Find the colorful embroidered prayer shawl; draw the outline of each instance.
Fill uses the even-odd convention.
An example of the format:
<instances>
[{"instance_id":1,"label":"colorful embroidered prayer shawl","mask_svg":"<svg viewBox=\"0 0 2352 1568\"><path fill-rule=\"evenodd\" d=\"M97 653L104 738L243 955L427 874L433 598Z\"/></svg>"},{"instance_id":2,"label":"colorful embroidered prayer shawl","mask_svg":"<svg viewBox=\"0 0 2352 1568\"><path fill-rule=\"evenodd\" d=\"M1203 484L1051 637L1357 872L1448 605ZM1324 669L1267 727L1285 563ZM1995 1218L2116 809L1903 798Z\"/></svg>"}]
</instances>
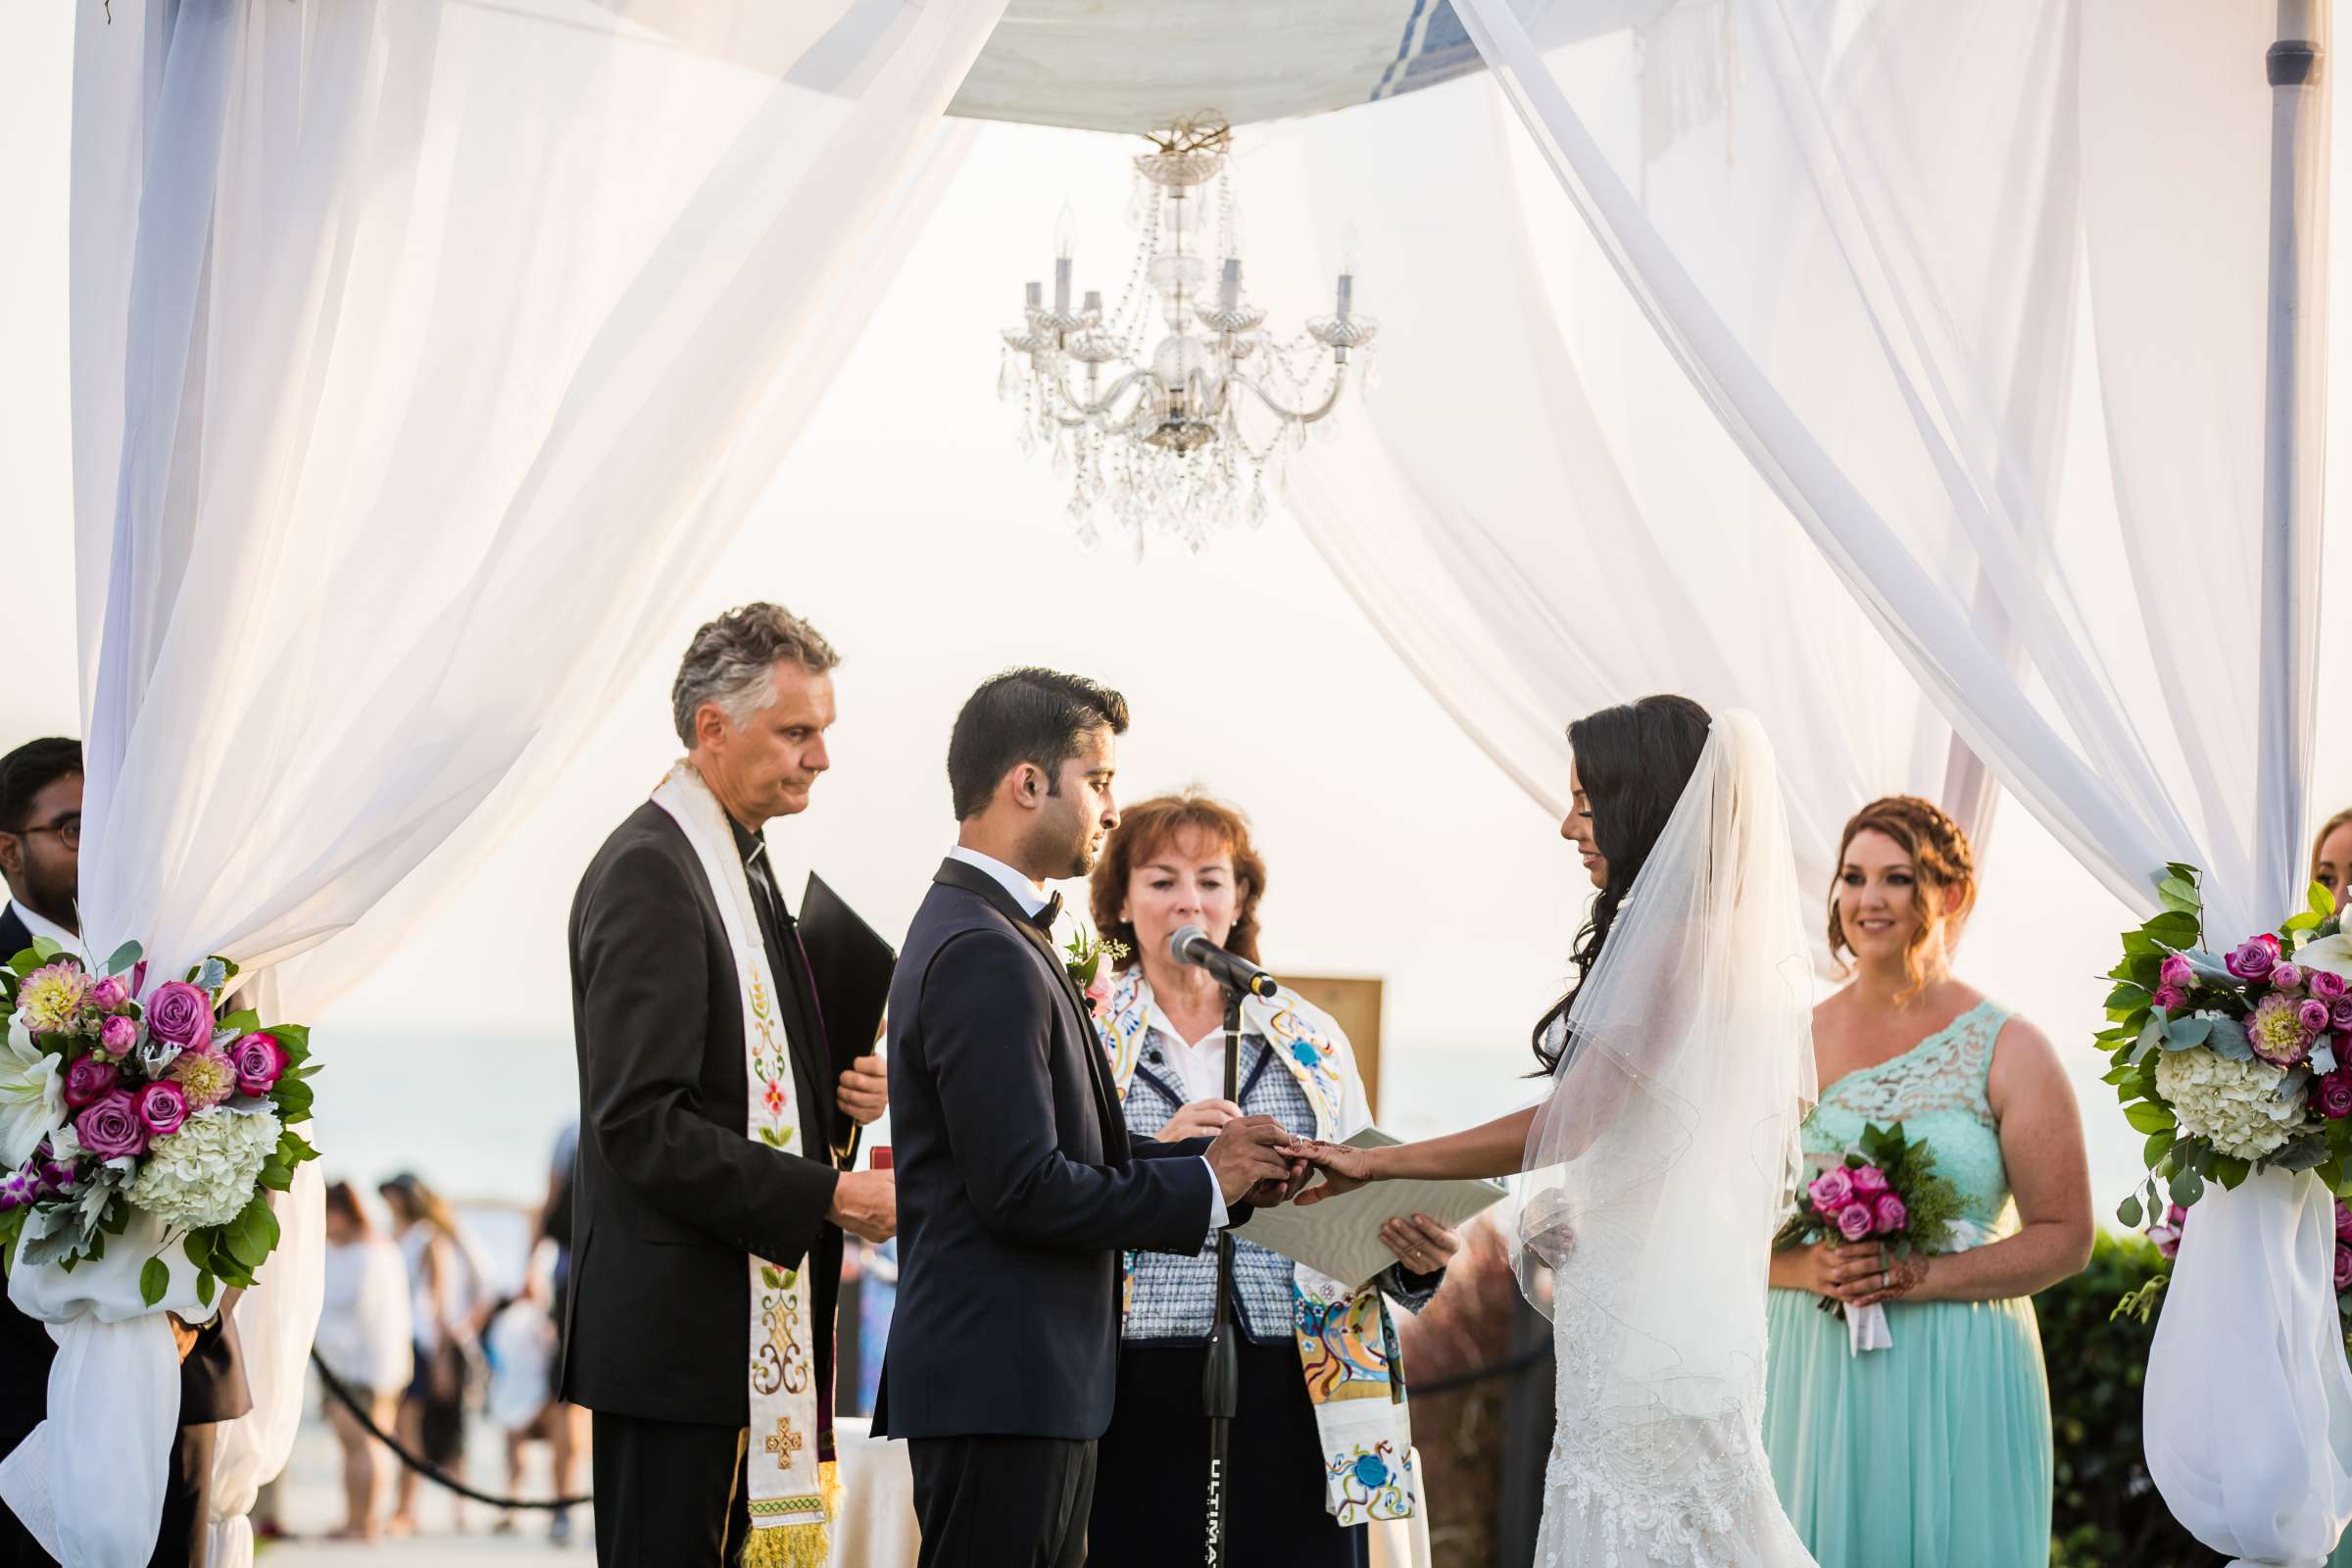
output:
<instances>
[{"instance_id":1,"label":"colorful embroidered prayer shawl","mask_svg":"<svg viewBox=\"0 0 2352 1568\"><path fill-rule=\"evenodd\" d=\"M1295 1266L1294 1331L1322 1444L1328 1509L1342 1526L1412 1516L1418 1504L1418 1479L1413 1460L1401 1359L1386 1301L1375 1283L1354 1291L1299 1263ZM1299 1085L1316 1117L1315 1137L1336 1142L1370 1124L1369 1108L1343 1033L1319 1010L1285 992L1277 1003L1251 998L1244 1001L1244 1033L1259 1035ZM1118 975L1099 1025L1123 1102L1150 1032L1151 995L1139 964Z\"/></svg>"},{"instance_id":2,"label":"colorful embroidered prayer shawl","mask_svg":"<svg viewBox=\"0 0 2352 1568\"><path fill-rule=\"evenodd\" d=\"M810 1290L794 1270L749 1255L751 1308L747 1364L750 1407L748 1500L753 1533L741 1559L747 1568L823 1568L829 1559L828 1522L839 1494L828 1400L819 1405L823 1369L814 1365ZM692 765L681 760L652 796L683 829L715 898L740 983L749 1086L747 1137L776 1150L795 1151L801 1143L789 1047L747 875L724 810Z\"/></svg>"}]
</instances>

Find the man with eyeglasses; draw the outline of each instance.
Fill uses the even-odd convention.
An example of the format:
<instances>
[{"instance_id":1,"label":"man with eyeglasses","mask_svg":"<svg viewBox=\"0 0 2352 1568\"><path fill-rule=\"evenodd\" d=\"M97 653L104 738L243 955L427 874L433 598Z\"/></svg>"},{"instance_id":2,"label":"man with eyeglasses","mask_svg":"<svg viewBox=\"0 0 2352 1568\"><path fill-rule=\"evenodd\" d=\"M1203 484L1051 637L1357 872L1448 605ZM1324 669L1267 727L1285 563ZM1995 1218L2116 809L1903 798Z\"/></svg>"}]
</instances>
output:
<instances>
[{"instance_id":1,"label":"man with eyeglasses","mask_svg":"<svg viewBox=\"0 0 2352 1568\"><path fill-rule=\"evenodd\" d=\"M76 901L78 849L84 780L82 751L78 741L52 737L29 742L0 758L0 874L5 876L11 902L0 913L0 962L45 937L74 952L79 949Z\"/></svg>"},{"instance_id":2,"label":"man with eyeglasses","mask_svg":"<svg viewBox=\"0 0 2352 1568\"><path fill-rule=\"evenodd\" d=\"M0 869L11 899L0 914L0 964L44 937L79 955L77 878L84 774L82 747L75 739L48 738L28 742L0 758ZM181 1354L181 1425L170 1457L170 1484L151 1568L203 1563L209 1530L211 1475L218 1422L247 1413L252 1404L231 1311L233 1292L215 1318L193 1330L172 1320ZM54 1346L44 1325L0 1301L0 1455L14 1449L43 1417ZM53 1562L10 1510L0 1505L0 1568L45 1568Z\"/></svg>"},{"instance_id":3,"label":"man with eyeglasses","mask_svg":"<svg viewBox=\"0 0 2352 1568\"><path fill-rule=\"evenodd\" d=\"M72 739L48 738L29 742L0 758L0 874L5 876L10 900L0 911L0 964L44 937L77 952L77 859L84 764L80 745ZM14 1449L42 1418L54 1347L45 1326L8 1303L0 1303L0 1454ZM11 1511L0 1506L0 1568L46 1564L51 1560Z\"/></svg>"}]
</instances>

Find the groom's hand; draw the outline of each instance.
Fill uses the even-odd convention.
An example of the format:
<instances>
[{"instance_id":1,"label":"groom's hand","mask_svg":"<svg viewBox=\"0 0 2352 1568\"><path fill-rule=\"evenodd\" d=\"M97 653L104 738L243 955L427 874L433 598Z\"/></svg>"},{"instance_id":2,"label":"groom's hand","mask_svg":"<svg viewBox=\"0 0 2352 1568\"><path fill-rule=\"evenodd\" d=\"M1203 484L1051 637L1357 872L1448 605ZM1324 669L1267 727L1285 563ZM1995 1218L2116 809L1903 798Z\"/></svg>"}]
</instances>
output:
<instances>
[{"instance_id":1,"label":"groom's hand","mask_svg":"<svg viewBox=\"0 0 2352 1568\"><path fill-rule=\"evenodd\" d=\"M841 1110L862 1125L868 1125L878 1119L887 1108L888 1085L885 1066L879 1054L869 1054L856 1057L851 1068L839 1075L837 1098Z\"/></svg>"},{"instance_id":2,"label":"groom's hand","mask_svg":"<svg viewBox=\"0 0 2352 1568\"><path fill-rule=\"evenodd\" d=\"M876 1244L891 1240L896 1234L895 1172L890 1170L847 1172L840 1176L826 1219L846 1232Z\"/></svg>"},{"instance_id":3,"label":"groom's hand","mask_svg":"<svg viewBox=\"0 0 2352 1568\"><path fill-rule=\"evenodd\" d=\"M1230 1207L1261 1183L1276 1182L1287 1184L1293 1176L1292 1164L1278 1150L1292 1139L1288 1130L1276 1119L1263 1115L1243 1117L1226 1123L1205 1153L1225 1202Z\"/></svg>"}]
</instances>

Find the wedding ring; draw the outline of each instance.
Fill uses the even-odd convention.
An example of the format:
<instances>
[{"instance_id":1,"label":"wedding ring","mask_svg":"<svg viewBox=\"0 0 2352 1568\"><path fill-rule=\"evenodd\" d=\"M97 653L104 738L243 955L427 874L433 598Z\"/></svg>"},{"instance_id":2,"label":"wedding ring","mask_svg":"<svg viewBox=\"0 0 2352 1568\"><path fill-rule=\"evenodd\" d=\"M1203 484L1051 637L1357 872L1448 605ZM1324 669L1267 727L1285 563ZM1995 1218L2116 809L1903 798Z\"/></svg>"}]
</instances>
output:
<instances>
[{"instance_id":1,"label":"wedding ring","mask_svg":"<svg viewBox=\"0 0 2352 1568\"><path fill-rule=\"evenodd\" d=\"M1882 1278L1881 1289L1884 1290L1887 1288L1890 1282L1890 1270L1886 1270L1882 1269Z\"/></svg>"}]
</instances>

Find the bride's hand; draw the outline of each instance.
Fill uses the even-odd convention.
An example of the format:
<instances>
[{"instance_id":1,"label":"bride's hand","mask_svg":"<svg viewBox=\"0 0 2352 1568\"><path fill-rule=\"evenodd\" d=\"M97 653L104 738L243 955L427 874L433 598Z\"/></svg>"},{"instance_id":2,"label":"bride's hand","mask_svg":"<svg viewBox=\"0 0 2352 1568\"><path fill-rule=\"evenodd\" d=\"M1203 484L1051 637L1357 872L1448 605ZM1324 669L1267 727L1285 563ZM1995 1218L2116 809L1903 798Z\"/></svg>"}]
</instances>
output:
<instances>
[{"instance_id":1,"label":"bride's hand","mask_svg":"<svg viewBox=\"0 0 2352 1568\"><path fill-rule=\"evenodd\" d=\"M1292 1157L1305 1159L1323 1174L1324 1180L1302 1192L1293 1200L1299 1205L1307 1205L1354 1191L1377 1179L1369 1152L1345 1145L1310 1139L1301 1139L1280 1152Z\"/></svg>"}]
</instances>

